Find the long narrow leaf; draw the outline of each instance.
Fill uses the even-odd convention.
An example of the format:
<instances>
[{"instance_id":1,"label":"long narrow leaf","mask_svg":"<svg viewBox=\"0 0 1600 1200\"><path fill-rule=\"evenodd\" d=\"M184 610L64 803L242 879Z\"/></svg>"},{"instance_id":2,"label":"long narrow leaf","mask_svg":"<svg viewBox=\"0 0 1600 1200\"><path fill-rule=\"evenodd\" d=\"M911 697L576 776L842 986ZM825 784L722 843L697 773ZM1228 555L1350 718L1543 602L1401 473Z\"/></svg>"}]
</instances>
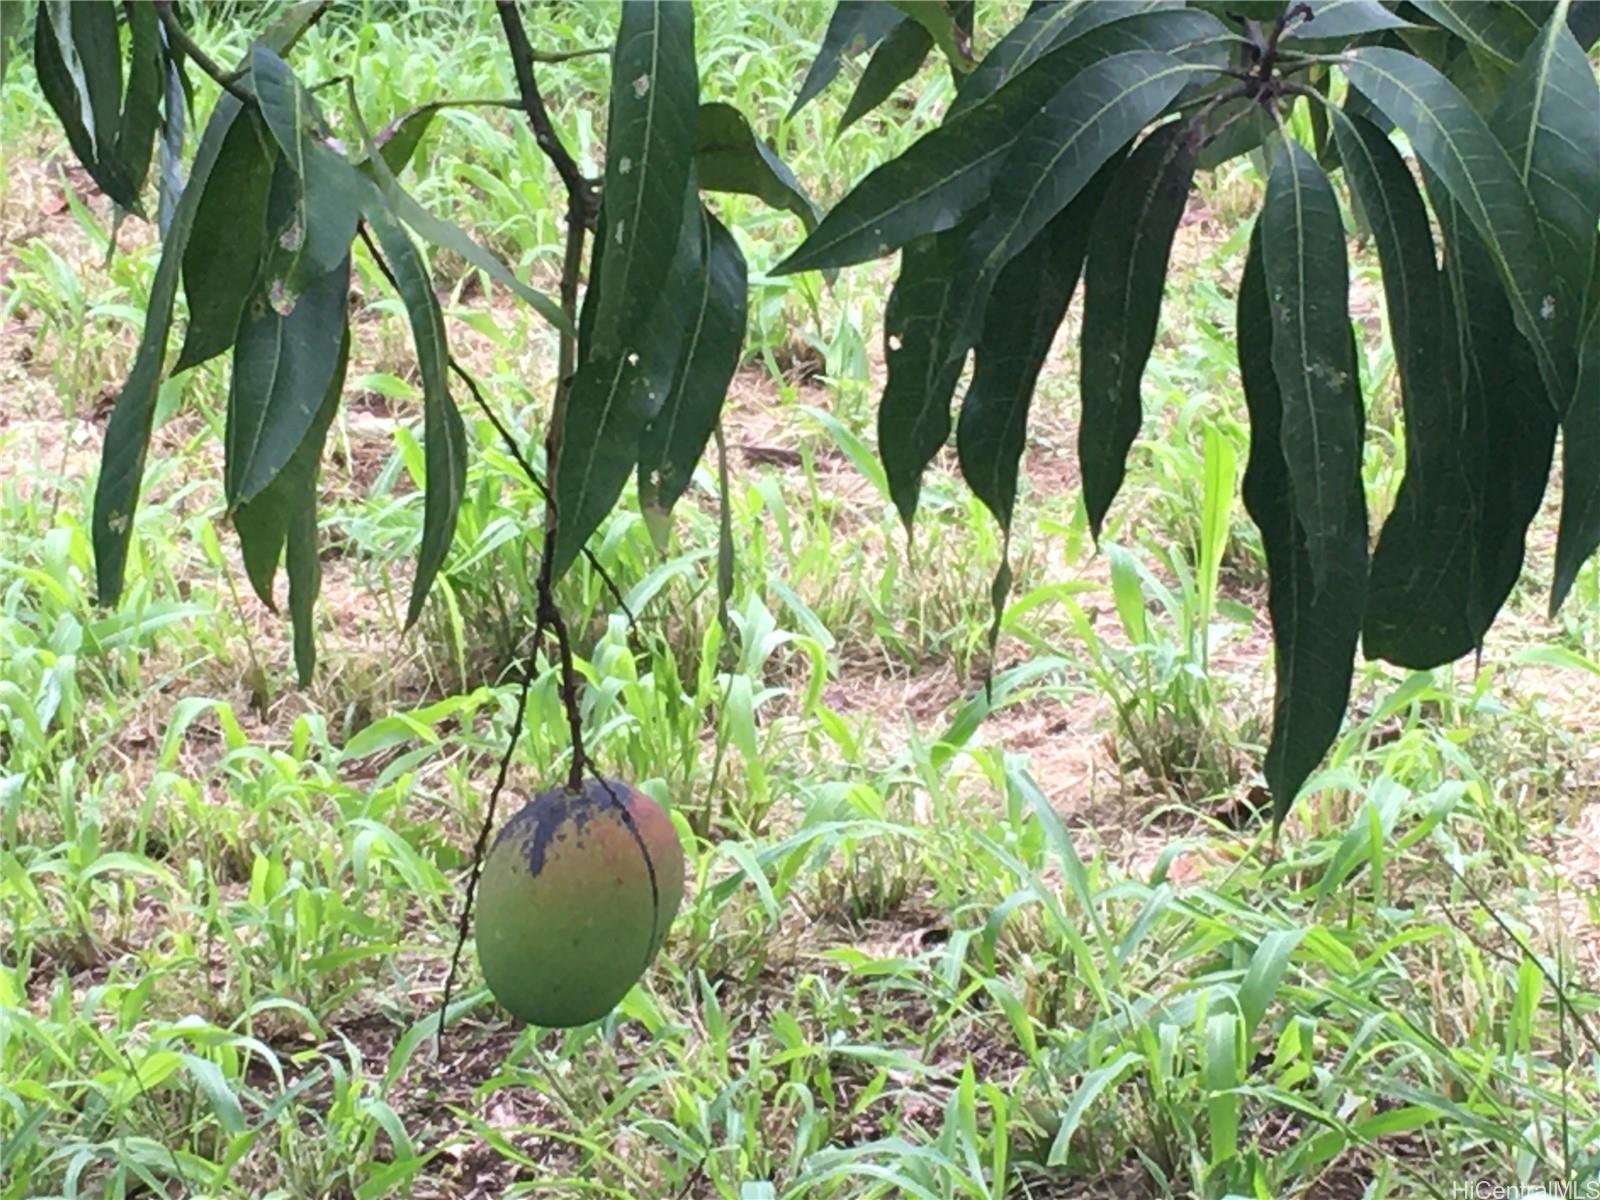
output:
<instances>
[{"instance_id":1,"label":"long narrow leaf","mask_svg":"<svg viewBox=\"0 0 1600 1200\"><path fill-rule=\"evenodd\" d=\"M1534 206L1513 162L1502 145L1460 91L1433 67L1410 55L1382 46L1352 51L1345 65L1348 80L1405 132L1420 159L1436 175L1482 241L1510 299L1516 325L1533 349L1550 405L1558 413L1565 408L1575 380L1579 297L1567 294L1544 243Z\"/></svg>"},{"instance_id":2,"label":"long narrow leaf","mask_svg":"<svg viewBox=\"0 0 1600 1200\"><path fill-rule=\"evenodd\" d=\"M1219 61L1229 37L1218 21L1203 12L1179 9L1165 9L1129 16L1070 39L1050 50L980 103L952 116L900 155L870 173L830 211L802 245L774 269L775 274L848 265L884 255L917 237L953 228L989 200L1002 167L1027 122L1038 115L1042 105L1078 80L1081 74L1110 57L1138 50L1170 52L1188 63Z\"/></svg>"},{"instance_id":3,"label":"long narrow leaf","mask_svg":"<svg viewBox=\"0 0 1600 1200\"><path fill-rule=\"evenodd\" d=\"M1393 512L1385 522L1372 562L1363 638L1366 655L1422 670L1450 661L1476 647L1479 635L1473 613L1479 581L1478 546L1484 503L1484 431L1482 409L1444 360L1455 334L1446 309L1446 282L1437 264L1428 214L1410 171L1387 136L1367 121L1334 112L1333 129L1347 178L1377 243L1405 420L1406 467Z\"/></svg>"},{"instance_id":4,"label":"long narrow leaf","mask_svg":"<svg viewBox=\"0 0 1600 1200\"><path fill-rule=\"evenodd\" d=\"M625 0L613 60L604 188L608 244L600 265L600 297L593 321L594 349L602 357L619 360L632 349L628 342L655 302L673 261L682 218L683 194L692 169L699 100L692 5L664 0Z\"/></svg>"},{"instance_id":5,"label":"long narrow leaf","mask_svg":"<svg viewBox=\"0 0 1600 1200\"><path fill-rule=\"evenodd\" d=\"M1002 270L1078 193L1108 159L1171 101L1193 73L1188 65L1169 55L1146 50L1116 55L1086 67L1027 122L1005 161L986 216L964 242L962 254L961 308L953 350L963 352L980 333L987 297Z\"/></svg>"},{"instance_id":6,"label":"long narrow leaf","mask_svg":"<svg viewBox=\"0 0 1600 1200\"><path fill-rule=\"evenodd\" d=\"M1356 525L1365 555L1364 495L1361 478L1362 427L1359 404L1353 407L1349 398L1357 383L1348 312L1348 278L1342 218L1332 189L1317 163L1295 141L1287 140L1271 168L1259 229L1272 318L1272 362L1283 402L1282 442L1291 477L1295 515L1304 533L1314 586L1320 591L1340 578Z\"/></svg>"},{"instance_id":7,"label":"long narrow leaf","mask_svg":"<svg viewBox=\"0 0 1600 1200\"><path fill-rule=\"evenodd\" d=\"M408 605L407 627L420 618L428 593L453 541L460 500L465 485L466 437L463 421L448 388L449 353L442 313L423 259L395 214L382 203L369 201L364 212L392 271L411 326L424 393L425 498L423 534Z\"/></svg>"},{"instance_id":8,"label":"long narrow leaf","mask_svg":"<svg viewBox=\"0 0 1600 1200\"><path fill-rule=\"evenodd\" d=\"M1284 399L1275 374L1273 344L1276 334L1262 254L1262 230L1258 221L1239 290L1236 336L1240 373L1251 425L1250 451L1242 489L1245 506L1261 533L1269 577L1268 607L1273 631L1275 674L1273 725L1264 768L1277 822L1281 822L1303 784L1336 738L1348 700L1363 606L1366 569L1364 513L1359 525L1352 519L1352 535L1337 562L1324 565L1325 585L1316 587L1305 536L1296 517L1290 468L1283 442ZM1359 414L1359 398L1351 386L1347 402Z\"/></svg>"},{"instance_id":9,"label":"long narrow leaf","mask_svg":"<svg viewBox=\"0 0 1600 1200\"><path fill-rule=\"evenodd\" d=\"M691 308L685 312L685 346L665 401L646 430L641 445L637 474L641 509L660 546L665 544L665 531L673 507L686 490L719 418L731 379L738 366L747 318L746 263L731 233L701 205L702 235L706 249L705 266L696 281L698 293Z\"/></svg>"},{"instance_id":10,"label":"long narrow leaf","mask_svg":"<svg viewBox=\"0 0 1600 1200\"><path fill-rule=\"evenodd\" d=\"M1198 137L1184 122L1169 122L1148 136L1117 173L1104 205L1099 207L1085 267L1085 295L1080 354L1082 413L1079 427L1078 450L1085 502L1093 535L1098 539L1106 515L1123 479L1126 457L1142 423L1141 381L1154 341L1172 242L1184 210L1195 169Z\"/></svg>"}]
</instances>

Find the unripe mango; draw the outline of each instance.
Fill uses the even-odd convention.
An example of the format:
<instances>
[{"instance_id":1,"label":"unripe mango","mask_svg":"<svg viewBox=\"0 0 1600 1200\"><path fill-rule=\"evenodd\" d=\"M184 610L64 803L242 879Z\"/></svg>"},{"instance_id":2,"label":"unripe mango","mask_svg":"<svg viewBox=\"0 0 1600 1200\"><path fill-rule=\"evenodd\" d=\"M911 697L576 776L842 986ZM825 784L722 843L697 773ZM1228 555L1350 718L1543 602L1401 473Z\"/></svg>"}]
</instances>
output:
<instances>
[{"instance_id":1,"label":"unripe mango","mask_svg":"<svg viewBox=\"0 0 1600 1200\"><path fill-rule=\"evenodd\" d=\"M502 828L485 862L477 902L476 943L485 979L498 1001L517 1018L540 1026L571 1027L597 1020L612 1010L644 972L661 945L682 898L684 863L680 841L666 813L651 798L618 781L590 778L577 793L564 787L538 794Z\"/></svg>"}]
</instances>

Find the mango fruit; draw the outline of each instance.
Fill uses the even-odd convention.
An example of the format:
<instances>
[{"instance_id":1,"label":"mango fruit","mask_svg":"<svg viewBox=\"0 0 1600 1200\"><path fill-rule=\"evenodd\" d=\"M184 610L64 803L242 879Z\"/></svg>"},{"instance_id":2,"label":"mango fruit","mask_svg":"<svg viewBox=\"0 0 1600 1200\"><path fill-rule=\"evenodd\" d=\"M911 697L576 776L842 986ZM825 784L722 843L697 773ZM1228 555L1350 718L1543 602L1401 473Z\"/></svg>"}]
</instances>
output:
<instances>
[{"instance_id":1,"label":"mango fruit","mask_svg":"<svg viewBox=\"0 0 1600 1200\"><path fill-rule=\"evenodd\" d=\"M518 1019L540 1026L572 1028L607 1015L642 975L658 951L681 902L685 872L681 843L665 811L649 797L617 780L589 778L578 792L564 787L539 793L501 829L488 855L480 881L476 914L476 945L486 981L497 1000Z\"/></svg>"}]
</instances>

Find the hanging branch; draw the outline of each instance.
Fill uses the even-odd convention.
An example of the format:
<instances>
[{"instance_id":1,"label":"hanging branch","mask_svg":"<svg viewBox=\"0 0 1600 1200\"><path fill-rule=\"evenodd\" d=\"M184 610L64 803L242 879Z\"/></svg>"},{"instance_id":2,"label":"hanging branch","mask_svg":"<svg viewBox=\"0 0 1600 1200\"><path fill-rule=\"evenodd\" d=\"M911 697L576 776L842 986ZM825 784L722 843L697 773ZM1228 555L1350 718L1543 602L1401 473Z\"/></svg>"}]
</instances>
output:
<instances>
[{"instance_id":1,"label":"hanging branch","mask_svg":"<svg viewBox=\"0 0 1600 1200\"><path fill-rule=\"evenodd\" d=\"M498 804L521 733L534 662L547 629L554 637L560 673L559 690L569 727L572 751L567 788L580 790L589 764L583 741L577 677L568 628L554 600L553 553L559 517L553 491L539 483L546 505L545 534L538 580L535 626L524 668L515 717L474 848L472 865L458 918L457 937L440 1004L435 1047L440 1047L455 978L470 926L474 900ZM512 0L498 0L497 8L516 75L521 106L530 121L536 141L560 177L567 194L567 225L559 299L570 329L576 329L577 295L587 232L599 213L594 182L584 177L552 125L532 67L537 58ZM565 329L560 334L557 381L546 439L546 472L553 481L558 464L567 400L577 359L577 336ZM538 483L526 459L498 420L493 421L515 457ZM452 369L466 381L476 400L487 410L473 380L452 360ZM601 572L614 593L616 586Z\"/></svg>"}]
</instances>

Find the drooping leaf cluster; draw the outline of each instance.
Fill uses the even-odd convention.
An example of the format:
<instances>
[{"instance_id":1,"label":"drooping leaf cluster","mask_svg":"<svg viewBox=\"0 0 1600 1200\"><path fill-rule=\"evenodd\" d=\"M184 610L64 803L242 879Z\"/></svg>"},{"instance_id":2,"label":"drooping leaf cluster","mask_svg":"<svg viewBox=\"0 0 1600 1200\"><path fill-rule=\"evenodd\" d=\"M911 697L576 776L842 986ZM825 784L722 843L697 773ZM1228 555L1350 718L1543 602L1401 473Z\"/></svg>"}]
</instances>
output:
<instances>
[{"instance_id":1,"label":"drooping leaf cluster","mask_svg":"<svg viewBox=\"0 0 1600 1200\"><path fill-rule=\"evenodd\" d=\"M777 271L833 270L899 252L885 319L886 382L878 411L879 446L893 501L910 529L925 468L954 436L962 475L1010 536L1033 391L1069 308L1081 291L1079 456L1088 521L1101 534L1143 419L1141 380L1158 336L1170 253L1197 172L1257 151L1268 175L1236 293L1239 367L1252 438L1242 497L1266 550L1278 691L1265 771L1280 819L1340 730L1357 654L1424 669L1477 650L1522 570L1526 532L1546 493L1558 429L1565 454L1552 609L1600 542L1600 97L1587 53L1600 34L1600 0L1039 1L1008 31L978 28L979 10L963 0L839 0L793 104L797 111L846 73L856 77L840 127L863 120L932 59L953 75L957 91L938 124L822 214L740 112L700 92L691 4L625 0L613 56L605 160L574 357L554 440L555 570L569 567L634 477L645 518L658 538L716 427L745 332L745 268L737 243L701 199L705 191L745 191L800 218L807 234ZM181 284L191 313L173 372L232 352L224 487L254 587L270 602L278 563L287 561L301 677L311 673L310 609L316 590L316 470L345 370L351 241L364 234L376 244L409 315L423 384L427 484L411 620L447 557L464 479L467 436L451 393L446 329L417 238L455 251L564 328L568 317L451 222L424 209L397 182L443 99L403 113L352 153L331 140L319 106L284 58L316 4L291 10L252 47L209 119L163 246L140 350L109 426L93 527L102 598L114 601L124 581L144 460ZM40 83L81 161L117 204L136 210L176 55L144 4L41 2L33 42ZM1405 480L1374 541L1362 481L1365 417L1348 303L1347 228L1369 229L1379 260L1405 420ZM1002 563L994 594L1001 607L1011 576Z\"/></svg>"},{"instance_id":2,"label":"drooping leaf cluster","mask_svg":"<svg viewBox=\"0 0 1600 1200\"><path fill-rule=\"evenodd\" d=\"M859 181L778 270L841 268L899 250L900 268L885 314L886 382L878 409L879 447L893 499L910 531L923 472L954 434L962 475L1009 535L1032 393L1067 309L1081 284L1079 461L1088 522L1099 537L1142 422L1141 379L1157 335L1170 251L1196 172L1259 149L1270 172L1238 289L1237 350L1252 434L1243 502L1262 533L1278 683L1265 771L1279 820L1339 733L1358 651L1411 668L1430 668L1476 651L1522 570L1526 531L1544 496L1558 427L1566 456L1552 610L1600 541L1600 312L1595 243L1600 214L1600 93L1586 52L1600 34L1600 4L1361 1L1251 4L1079 3L1036 3L966 74L940 125ZM1371 551L1363 482L1364 411L1348 304L1347 225L1332 178L1339 173L1377 249L1403 401L1405 481ZM800 102L834 74L840 53L886 42L898 22L883 5L839 3ZM1003 563L994 593L1001 604L1011 576Z\"/></svg>"},{"instance_id":3,"label":"drooping leaf cluster","mask_svg":"<svg viewBox=\"0 0 1600 1200\"><path fill-rule=\"evenodd\" d=\"M100 600L115 603L125 585L158 391L163 379L230 354L223 491L251 586L273 608L279 565L286 565L297 671L304 684L315 670L314 603L319 590L318 471L348 366L351 257L358 238L372 246L408 317L423 394L424 518L407 621L415 623L450 550L466 476L468 433L454 395L446 324L418 238L461 256L567 332L578 332L555 299L529 286L462 228L420 205L398 182L440 108L459 103L517 107L516 101L435 100L397 116L374 137L350 100L362 143L348 149L332 136L321 103L297 78L285 55L327 5L313 0L288 9L232 70L208 119L164 239L138 353L108 425L92 518ZM554 547L557 573L569 566L634 474L647 518L659 538L716 426L746 325L746 266L736 241L700 200L702 190L748 192L814 226L817 212L799 183L735 108L700 100L691 6L628 1L616 44L606 174L573 375L551 490L561 518ZM33 25L39 83L84 167L120 208L138 213L156 131L179 116L165 108L183 93L159 85L183 66L182 43L150 3L44 0ZM180 287L188 306L180 348L169 366ZM131 56L126 87L121 76L124 42Z\"/></svg>"}]
</instances>

